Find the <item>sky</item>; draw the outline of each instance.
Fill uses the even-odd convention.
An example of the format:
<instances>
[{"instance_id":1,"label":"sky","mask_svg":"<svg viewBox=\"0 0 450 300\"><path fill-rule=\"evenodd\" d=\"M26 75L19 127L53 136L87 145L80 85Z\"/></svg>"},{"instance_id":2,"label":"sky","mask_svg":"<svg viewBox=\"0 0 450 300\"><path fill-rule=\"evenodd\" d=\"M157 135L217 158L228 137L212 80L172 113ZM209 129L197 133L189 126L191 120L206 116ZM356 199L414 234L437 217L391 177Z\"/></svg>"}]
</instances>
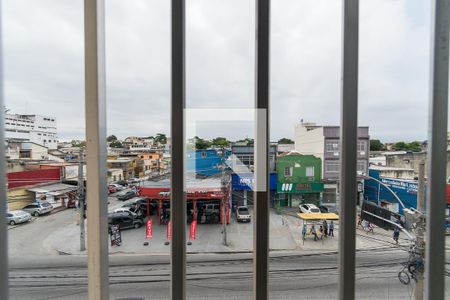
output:
<instances>
[{"instance_id":1,"label":"sky","mask_svg":"<svg viewBox=\"0 0 450 300\"><path fill-rule=\"evenodd\" d=\"M83 0L78 0L3 0L5 103L12 113L56 116L59 136L61 140L84 139L84 79ZM427 125L429 89L430 13L429 1L417 0L361 0L360 7L359 107L359 125L370 127L370 135L385 142L423 140L427 139ZM294 139L294 127L302 120L327 125L338 125L340 101L342 2L328 0L276 0L271 3L271 34L270 123L271 141L283 137ZM107 95L107 131L121 138L132 135L145 136L170 132L170 0L106 0L106 73ZM255 2L244 0L188 0L186 8L186 102L188 108L245 109L252 108L254 104L255 40ZM254 135L252 125L247 122L239 123L231 121L213 125L209 123L198 129L199 136L206 138L222 136L235 140Z\"/></svg>"}]
</instances>

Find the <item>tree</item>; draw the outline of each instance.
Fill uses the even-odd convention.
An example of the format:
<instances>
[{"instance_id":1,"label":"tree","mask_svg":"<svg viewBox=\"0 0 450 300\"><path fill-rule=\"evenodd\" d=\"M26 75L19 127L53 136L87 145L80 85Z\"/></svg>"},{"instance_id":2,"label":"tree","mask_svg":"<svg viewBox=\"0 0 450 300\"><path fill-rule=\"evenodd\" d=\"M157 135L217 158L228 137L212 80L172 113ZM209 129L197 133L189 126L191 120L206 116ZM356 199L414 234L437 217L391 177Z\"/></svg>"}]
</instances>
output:
<instances>
[{"instance_id":1,"label":"tree","mask_svg":"<svg viewBox=\"0 0 450 300\"><path fill-rule=\"evenodd\" d=\"M211 142L207 140L205 140L196 136L195 139L195 148L198 150L202 149L206 149L210 147L211 146Z\"/></svg>"},{"instance_id":2,"label":"tree","mask_svg":"<svg viewBox=\"0 0 450 300\"><path fill-rule=\"evenodd\" d=\"M155 143L165 144L167 143L167 139L166 134L161 133L157 133L154 140L155 140Z\"/></svg>"},{"instance_id":3,"label":"tree","mask_svg":"<svg viewBox=\"0 0 450 300\"><path fill-rule=\"evenodd\" d=\"M229 141L224 137L217 137L212 140L211 145L222 147L228 147L230 145L230 141Z\"/></svg>"},{"instance_id":4,"label":"tree","mask_svg":"<svg viewBox=\"0 0 450 300\"><path fill-rule=\"evenodd\" d=\"M110 142L117 141L118 140L116 136L115 135L111 135L107 137L107 141Z\"/></svg>"},{"instance_id":5,"label":"tree","mask_svg":"<svg viewBox=\"0 0 450 300\"><path fill-rule=\"evenodd\" d=\"M295 144L293 143L295 142L290 139L286 138L282 138L278 140L278 144Z\"/></svg>"},{"instance_id":6,"label":"tree","mask_svg":"<svg viewBox=\"0 0 450 300\"><path fill-rule=\"evenodd\" d=\"M410 143L406 143L402 141L400 142L398 142L393 145L393 149L397 151L407 151L418 152L422 151L422 144L418 141L414 141Z\"/></svg>"},{"instance_id":7,"label":"tree","mask_svg":"<svg viewBox=\"0 0 450 300\"><path fill-rule=\"evenodd\" d=\"M238 143L246 143L248 147L249 146L253 146L254 144L254 139L250 138L244 138L246 139L235 141Z\"/></svg>"},{"instance_id":8,"label":"tree","mask_svg":"<svg viewBox=\"0 0 450 300\"><path fill-rule=\"evenodd\" d=\"M381 151L385 150L384 145L381 141L377 139L372 139L374 140L370 140L370 151Z\"/></svg>"},{"instance_id":9,"label":"tree","mask_svg":"<svg viewBox=\"0 0 450 300\"><path fill-rule=\"evenodd\" d=\"M123 148L123 146L121 142L117 140L113 141L108 145L112 148Z\"/></svg>"},{"instance_id":10,"label":"tree","mask_svg":"<svg viewBox=\"0 0 450 300\"><path fill-rule=\"evenodd\" d=\"M84 147L86 146L86 142L84 141L76 140L72 140L71 143L72 147L80 147L78 148Z\"/></svg>"}]
</instances>

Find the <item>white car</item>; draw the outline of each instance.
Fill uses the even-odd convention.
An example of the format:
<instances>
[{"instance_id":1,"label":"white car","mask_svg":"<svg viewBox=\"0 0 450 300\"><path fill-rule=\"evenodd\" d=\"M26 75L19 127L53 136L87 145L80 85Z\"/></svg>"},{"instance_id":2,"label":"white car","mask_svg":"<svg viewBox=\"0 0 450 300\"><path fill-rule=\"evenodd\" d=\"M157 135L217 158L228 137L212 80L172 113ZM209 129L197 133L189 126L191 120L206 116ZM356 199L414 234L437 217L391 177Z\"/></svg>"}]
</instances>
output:
<instances>
[{"instance_id":1,"label":"white car","mask_svg":"<svg viewBox=\"0 0 450 300\"><path fill-rule=\"evenodd\" d=\"M126 213L135 218L137 217L137 214L131 211L130 212L130 207L121 207L116 209L115 208L114 213Z\"/></svg>"},{"instance_id":2,"label":"white car","mask_svg":"<svg viewBox=\"0 0 450 300\"><path fill-rule=\"evenodd\" d=\"M313 204L300 204L299 207L299 211L302 213L321 213L320 209L317 206Z\"/></svg>"},{"instance_id":3,"label":"white car","mask_svg":"<svg viewBox=\"0 0 450 300\"><path fill-rule=\"evenodd\" d=\"M121 191L125 189L125 187L116 183L112 183L108 185L113 186L115 187L117 191Z\"/></svg>"},{"instance_id":4,"label":"white car","mask_svg":"<svg viewBox=\"0 0 450 300\"><path fill-rule=\"evenodd\" d=\"M16 211L11 211L7 212L6 217L7 223L10 225L16 225L16 224L28 222L31 218L31 214L27 212L20 210L14 210Z\"/></svg>"},{"instance_id":5,"label":"white car","mask_svg":"<svg viewBox=\"0 0 450 300\"><path fill-rule=\"evenodd\" d=\"M244 222L250 222L251 220L251 216L249 211L247 207L245 206L238 206L236 209L236 220L239 222L243 221Z\"/></svg>"}]
</instances>

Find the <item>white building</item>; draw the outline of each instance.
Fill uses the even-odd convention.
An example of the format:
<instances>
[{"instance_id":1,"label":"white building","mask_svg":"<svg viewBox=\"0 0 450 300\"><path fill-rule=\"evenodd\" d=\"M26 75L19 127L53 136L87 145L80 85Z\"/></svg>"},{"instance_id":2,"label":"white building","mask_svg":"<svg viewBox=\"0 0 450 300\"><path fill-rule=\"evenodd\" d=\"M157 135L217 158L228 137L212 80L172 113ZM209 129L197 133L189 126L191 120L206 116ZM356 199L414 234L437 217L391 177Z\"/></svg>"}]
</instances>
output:
<instances>
[{"instance_id":1,"label":"white building","mask_svg":"<svg viewBox=\"0 0 450 300\"><path fill-rule=\"evenodd\" d=\"M49 149L57 149L58 138L57 135L56 118L52 117L32 115L5 114L5 135L6 139L29 141L46 147Z\"/></svg>"}]
</instances>

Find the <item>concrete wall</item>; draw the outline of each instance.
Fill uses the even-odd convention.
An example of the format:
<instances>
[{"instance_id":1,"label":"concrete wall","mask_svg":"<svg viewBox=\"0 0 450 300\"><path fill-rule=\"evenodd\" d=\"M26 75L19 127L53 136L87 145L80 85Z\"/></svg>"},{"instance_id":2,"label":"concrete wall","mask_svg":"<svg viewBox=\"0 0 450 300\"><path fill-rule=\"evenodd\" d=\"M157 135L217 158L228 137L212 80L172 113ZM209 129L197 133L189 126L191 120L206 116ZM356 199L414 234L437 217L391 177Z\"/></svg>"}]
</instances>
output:
<instances>
[{"instance_id":1,"label":"concrete wall","mask_svg":"<svg viewBox=\"0 0 450 300\"><path fill-rule=\"evenodd\" d=\"M313 155L319 158L324 162L324 142L323 127L319 127L309 130L308 131L308 127L303 126L303 124L298 124L295 129L295 151L305 155ZM323 171L323 162L322 165L322 174L324 174Z\"/></svg>"},{"instance_id":2,"label":"concrete wall","mask_svg":"<svg viewBox=\"0 0 450 300\"><path fill-rule=\"evenodd\" d=\"M420 161L425 160L425 169L426 175L428 171L427 156L427 152L419 152L415 153L409 153L394 155L386 155L386 163L388 167L409 168L413 169L416 176L418 173L418 168ZM447 161L446 168L447 178L450 177L450 151L447 151Z\"/></svg>"}]
</instances>

